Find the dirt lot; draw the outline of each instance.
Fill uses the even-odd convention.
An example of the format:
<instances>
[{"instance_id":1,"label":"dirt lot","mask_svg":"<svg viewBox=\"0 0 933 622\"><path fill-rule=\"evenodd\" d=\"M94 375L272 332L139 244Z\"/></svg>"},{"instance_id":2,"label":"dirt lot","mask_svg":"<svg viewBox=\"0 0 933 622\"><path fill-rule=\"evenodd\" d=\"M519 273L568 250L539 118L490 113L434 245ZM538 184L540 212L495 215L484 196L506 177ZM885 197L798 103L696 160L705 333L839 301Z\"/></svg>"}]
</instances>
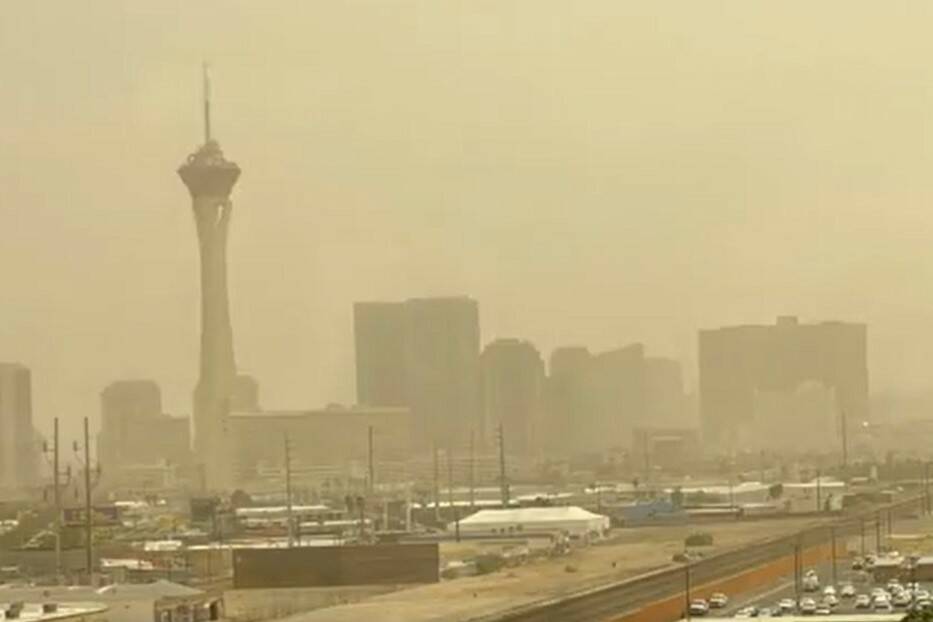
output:
<instances>
[{"instance_id":1,"label":"dirt lot","mask_svg":"<svg viewBox=\"0 0 933 622\"><path fill-rule=\"evenodd\" d=\"M746 543L796 531L818 522L809 520L773 520L711 525L644 528L617 531L611 542L578 550L565 557L540 561L488 575L461 579L398 591L353 604L318 610L290 618L289 622L355 622L372 619L384 622L464 622L544 599L557 597L611 581L634 576L669 565L673 554L683 549L683 539L689 532L704 531L714 535L714 545L710 552L734 547Z\"/></svg>"}]
</instances>

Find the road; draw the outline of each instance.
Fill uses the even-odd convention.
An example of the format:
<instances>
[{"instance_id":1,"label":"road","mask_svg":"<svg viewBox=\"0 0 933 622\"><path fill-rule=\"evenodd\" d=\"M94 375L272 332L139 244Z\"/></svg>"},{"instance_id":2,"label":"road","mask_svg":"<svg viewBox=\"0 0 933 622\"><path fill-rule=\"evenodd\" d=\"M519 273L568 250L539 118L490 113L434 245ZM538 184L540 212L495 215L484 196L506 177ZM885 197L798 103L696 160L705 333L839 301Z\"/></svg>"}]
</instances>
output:
<instances>
[{"instance_id":1,"label":"road","mask_svg":"<svg viewBox=\"0 0 933 622\"><path fill-rule=\"evenodd\" d=\"M796 592L792 574L754 594L747 594L740 598L731 600L728 607L710 614L719 617L733 616L741 609L751 604L759 608L774 608L779 601L786 598L792 599L810 597L820 603L822 596L822 589L829 585L835 585L838 593L839 586L845 583L852 583L856 588L858 594L867 594L875 587L884 587L884 584L877 584L871 581L871 575L851 570L845 562L837 565L837 581L833 581L832 564L825 564L812 568L819 575L821 588L820 592L805 592L801 589L799 596ZM834 614L853 613L866 613L866 610L857 610L854 606L854 598L840 599L840 603L834 610ZM920 584L928 590L933 590L933 584Z\"/></svg>"}]
</instances>

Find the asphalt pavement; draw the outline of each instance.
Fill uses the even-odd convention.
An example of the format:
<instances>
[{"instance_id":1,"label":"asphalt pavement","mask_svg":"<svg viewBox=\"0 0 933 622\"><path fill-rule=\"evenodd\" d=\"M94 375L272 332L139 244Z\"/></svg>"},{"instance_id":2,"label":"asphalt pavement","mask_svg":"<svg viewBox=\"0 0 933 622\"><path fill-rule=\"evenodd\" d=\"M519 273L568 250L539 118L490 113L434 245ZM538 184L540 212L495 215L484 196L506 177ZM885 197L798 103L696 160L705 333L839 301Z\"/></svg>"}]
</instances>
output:
<instances>
[{"instance_id":1,"label":"asphalt pavement","mask_svg":"<svg viewBox=\"0 0 933 622\"><path fill-rule=\"evenodd\" d=\"M709 617L732 617L741 609L751 605L761 608L767 607L773 609L779 601L786 598L794 600L809 597L820 603L823 596L823 589L831 584L836 588L839 605L833 609L834 614L851 613L871 613L867 610L859 610L854 607L855 598L841 598L838 593L842 584L851 583L855 586L857 594L868 594L875 587L885 587L885 584L877 584L872 581L870 574L850 569L850 560L840 560L837 564L835 582L833 578L832 564L828 563L813 567L820 579L820 590L815 592L805 592L801 584L799 593L796 591L792 574L784 577L756 593L745 594L736 598L730 597L729 605L723 609L710 611ZM933 592L933 584L921 583L924 588ZM805 567L804 573L812 568ZM896 611L905 611L901 608Z\"/></svg>"}]
</instances>

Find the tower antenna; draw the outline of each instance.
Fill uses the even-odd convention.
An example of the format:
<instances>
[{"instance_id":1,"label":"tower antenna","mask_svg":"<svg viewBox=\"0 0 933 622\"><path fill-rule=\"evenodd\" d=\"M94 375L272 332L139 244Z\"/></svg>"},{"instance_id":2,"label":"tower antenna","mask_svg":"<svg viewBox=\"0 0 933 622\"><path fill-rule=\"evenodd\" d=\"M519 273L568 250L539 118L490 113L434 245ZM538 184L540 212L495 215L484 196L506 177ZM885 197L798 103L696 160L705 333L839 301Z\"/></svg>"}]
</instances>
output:
<instances>
[{"instance_id":1,"label":"tower antenna","mask_svg":"<svg viewBox=\"0 0 933 622\"><path fill-rule=\"evenodd\" d=\"M211 140L210 107L210 96L211 98L210 83L209 66L207 62L204 62L202 67L203 75L203 106L204 122L205 144Z\"/></svg>"}]
</instances>

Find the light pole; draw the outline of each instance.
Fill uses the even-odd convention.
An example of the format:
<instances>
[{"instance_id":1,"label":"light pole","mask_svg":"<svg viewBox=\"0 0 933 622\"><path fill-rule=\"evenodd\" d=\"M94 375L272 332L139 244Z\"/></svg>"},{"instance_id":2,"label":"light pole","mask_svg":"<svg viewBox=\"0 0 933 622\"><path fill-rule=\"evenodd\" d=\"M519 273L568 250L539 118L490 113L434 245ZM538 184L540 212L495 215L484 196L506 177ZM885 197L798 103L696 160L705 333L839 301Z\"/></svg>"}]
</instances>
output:
<instances>
[{"instance_id":1,"label":"light pole","mask_svg":"<svg viewBox=\"0 0 933 622\"><path fill-rule=\"evenodd\" d=\"M691 599L691 583L690 560L689 555L686 559L684 567L685 591L685 618L689 621L691 618L691 613L690 609Z\"/></svg>"},{"instance_id":2,"label":"light pole","mask_svg":"<svg viewBox=\"0 0 933 622\"><path fill-rule=\"evenodd\" d=\"M94 581L93 554L93 524L92 487L98 483L101 471L99 462L96 467L97 480L92 485L91 472L92 466L90 456L89 429L89 422L86 416L83 421L84 439L83 449L84 457L83 461L84 473L85 511L86 567L89 585L93 585ZM76 441L73 446L75 452L82 448Z\"/></svg>"},{"instance_id":3,"label":"light pole","mask_svg":"<svg viewBox=\"0 0 933 622\"><path fill-rule=\"evenodd\" d=\"M62 556L62 514L61 493L62 487L66 488L70 485L71 477L70 465L63 473L60 467L59 420L57 416L54 420L53 435L53 448L49 449L47 443L43 443L43 454L52 454L53 485L53 499L55 514L54 522L56 574L58 583L62 584L64 575ZM61 477L64 473L66 479L65 483L61 484Z\"/></svg>"}]
</instances>

